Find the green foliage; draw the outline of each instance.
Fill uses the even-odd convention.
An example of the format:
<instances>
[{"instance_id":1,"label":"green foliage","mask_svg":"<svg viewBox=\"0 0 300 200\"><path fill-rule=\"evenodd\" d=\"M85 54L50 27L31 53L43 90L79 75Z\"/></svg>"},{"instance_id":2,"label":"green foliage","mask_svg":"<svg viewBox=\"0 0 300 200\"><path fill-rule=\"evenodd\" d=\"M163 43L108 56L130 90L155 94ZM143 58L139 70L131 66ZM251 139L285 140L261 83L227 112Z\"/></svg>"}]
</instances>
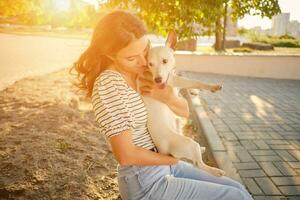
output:
<instances>
[{"instance_id":1,"label":"green foliage","mask_svg":"<svg viewBox=\"0 0 300 200\"><path fill-rule=\"evenodd\" d=\"M226 3L233 11L230 16L235 20L243 18L247 14L265 16L270 18L274 15L280 13L280 9L278 4L278 0L163 0L109 0L101 5L101 10L119 8L132 10L136 11L138 16L142 18L147 24L149 31L161 35L166 36L170 29L175 29L180 40L185 40L194 39L198 36L203 35L211 35L225 30L221 21L224 17ZM80 7L76 6L79 0L71 0L72 5L70 11L66 12L59 12L53 8L53 0L0 0L0 15L5 16L17 16L20 23L29 24L50 24L53 26L65 26L75 28L93 27L98 18L98 14L93 6ZM195 27L196 23L201 25L199 32L197 32ZM219 38L222 34L216 34ZM217 26L216 21L220 22Z\"/></svg>"},{"instance_id":2,"label":"green foliage","mask_svg":"<svg viewBox=\"0 0 300 200\"><path fill-rule=\"evenodd\" d=\"M296 48L300 48L300 40L288 39L283 39L279 40L270 40L270 44L271 44L276 47L283 47Z\"/></svg>"},{"instance_id":3,"label":"green foliage","mask_svg":"<svg viewBox=\"0 0 300 200\"><path fill-rule=\"evenodd\" d=\"M29 0L28 1L24 0L8 0L10 1L4 0L0 0L0 16L7 16L24 15L22 14L27 13L31 10L33 6L33 2Z\"/></svg>"},{"instance_id":4,"label":"green foliage","mask_svg":"<svg viewBox=\"0 0 300 200\"><path fill-rule=\"evenodd\" d=\"M250 39L253 42L258 42L267 43L268 38L267 35L262 34L251 30L249 30L246 35L246 37Z\"/></svg>"},{"instance_id":5,"label":"green foliage","mask_svg":"<svg viewBox=\"0 0 300 200\"><path fill-rule=\"evenodd\" d=\"M94 7L89 5L82 8L74 7L68 12L60 13L54 13L51 17L51 19L50 24L55 27L56 26L64 26L70 28L85 28L92 27L95 22L96 16L96 11Z\"/></svg>"},{"instance_id":6,"label":"green foliage","mask_svg":"<svg viewBox=\"0 0 300 200\"><path fill-rule=\"evenodd\" d=\"M216 17L214 14L216 11L216 7L213 1L195 0L192 1L188 0L169 0L165 1L155 0L130 0L126 1L120 0L109 0L106 5L109 8L129 9L137 11L137 15L143 19L146 23L150 32L166 36L170 29L175 29L178 35L179 39L188 39L195 38L201 34L195 31L194 24L199 22L203 26L208 28L207 32L212 33L212 25L216 19Z\"/></svg>"},{"instance_id":7,"label":"green foliage","mask_svg":"<svg viewBox=\"0 0 300 200\"><path fill-rule=\"evenodd\" d=\"M135 10L140 17L146 22L150 32L166 36L168 31L171 29L175 29L178 34L179 40L194 38L200 35L210 35L225 30L221 22L220 25L216 26L216 20L220 20L224 17L226 4L233 9L231 16L234 20L243 18L247 14L266 16L270 18L274 15L280 13L280 9L278 4L278 0L166 0L162 1L158 0L108 0L106 6L111 9L116 8ZM200 33L196 33L192 25L196 23L199 24L206 29L202 29ZM217 36L220 37L221 33Z\"/></svg>"},{"instance_id":8,"label":"green foliage","mask_svg":"<svg viewBox=\"0 0 300 200\"><path fill-rule=\"evenodd\" d=\"M296 38L287 34L281 36L278 38L283 39L290 39L295 40Z\"/></svg>"},{"instance_id":9,"label":"green foliage","mask_svg":"<svg viewBox=\"0 0 300 200\"><path fill-rule=\"evenodd\" d=\"M290 36L286 36L286 35L278 37L264 35L264 34L257 33L253 31L249 31L248 35L246 36L253 42L259 42L263 43L270 44L276 47L284 47L295 48L299 48L300 46L300 39L297 40Z\"/></svg>"},{"instance_id":10,"label":"green foliage","mask_svg":"<svg viewBox=\"0 0 300 200\"><path fill-rule=\"evenodd\" d=\"M238 48L233 48L232 50L233 52L246 53L250 53L254 51L249 48L244 47L240 47Z\"/></svg>"},{"instance_id":11,"label":"green foliage","mask_svg":"<svg viewBox=\"0 0 300 200\"><path fill-rule=\"evenodd\" d=\"M10 16L17 16L20 20L17 22L24 24L40 24L44 22L42 18L43 12L41 8L41 0L10 0L8 1L4 0L0 0L0 15L9 17Z\"/></svg>"},{"instance_id":12,"label":"green foliage","mask_svg":"<svg viewBox=\"0 0 300 200\"><path fill-rule=\"evenodd\" d=\"M243 18L246 14L255 15L259 15L262 17L267 17L271 19L273 15L279 14L281 11L278 2L278 0L232 0L231 2L231 6L233 10L232 16L235 20Z\"/></svg>"},{"instance_id":13,"label":"green foliage","mask_svg":"<svg viewBox=\"0 0 300 200\"><path fill-rule=\"evenodd\" d=\"M238 34L241 35L246 35L248 32L248 30L244 28L239 28L237 31Z\"/></svg>"},{"instance_id":14,"label":"green foliage","mask_svg":"<svg viewBox=\"0 0 300 200\"><path fill-rule=\"evenodd\" d=\"M5 16L13 16L17 17L16 23L22 24L33 25L49 24L54 27L61 26L65 26L71 28L85 28L93 26L97 18L97 14L95 9L93 5L78 6L80 2L77 0L71 0L71 7L69 11L60 11L56 10L54 5L55 1L51 0L0 0L0 15Z\"/></svg>"}]
</instances>

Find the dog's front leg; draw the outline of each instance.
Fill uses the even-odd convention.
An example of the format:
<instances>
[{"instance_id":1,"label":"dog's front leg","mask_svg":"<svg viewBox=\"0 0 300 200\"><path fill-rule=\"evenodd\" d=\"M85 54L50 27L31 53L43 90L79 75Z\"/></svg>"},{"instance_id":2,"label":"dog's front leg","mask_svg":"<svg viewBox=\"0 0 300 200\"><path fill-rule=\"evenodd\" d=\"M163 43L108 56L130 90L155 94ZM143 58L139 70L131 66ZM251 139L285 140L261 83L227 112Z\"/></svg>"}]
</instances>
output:
<instances>
[{"instance_id":1,"label":"dog's front leg","mask_svg":"<svg viewBox=\"0 0 300 200\"><path fill-rule=\"evenodd\" d=\"M199 89L203 89L208 90L212 92L215 92L222 89L222 85L214 84L207 84L200 81L199 80L191 79L181 76L179 76L174 73L175 74L172 74L168 83L169 84L174 87L184 88Z\"/></svg>"}]
</instances>

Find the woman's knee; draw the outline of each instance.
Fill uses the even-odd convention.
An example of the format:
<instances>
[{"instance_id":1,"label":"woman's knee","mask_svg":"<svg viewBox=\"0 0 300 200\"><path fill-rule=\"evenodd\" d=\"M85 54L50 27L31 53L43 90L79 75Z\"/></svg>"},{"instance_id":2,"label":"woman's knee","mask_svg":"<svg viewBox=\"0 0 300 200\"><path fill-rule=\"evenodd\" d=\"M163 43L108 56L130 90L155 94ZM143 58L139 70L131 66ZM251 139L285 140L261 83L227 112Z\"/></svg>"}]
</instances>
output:
<instances>
[{"instance_id":1,"label":"woman's knee","mask_svg":"<svg viewBox=\"0 0 300 200\"><path fill-rule=\"evenodd\" d=\"M241 190L246 190L245 186L239 182L235 180L231 179L232 181L232 186L233 186Z\"/></svg>"},{"instance_id":2,"label":"woman's knee","mask_svg":"<svg viewBox=\"0 0 300 200\"><path fill-rule=\"evenodd\" d=\"M223 196L225 198L223 199L239 200L253 200L253 199L250 194L246 191L245 190L234 187L230 187L230 185L227 189L227 193Z\"/></svg>"}]
</instances>

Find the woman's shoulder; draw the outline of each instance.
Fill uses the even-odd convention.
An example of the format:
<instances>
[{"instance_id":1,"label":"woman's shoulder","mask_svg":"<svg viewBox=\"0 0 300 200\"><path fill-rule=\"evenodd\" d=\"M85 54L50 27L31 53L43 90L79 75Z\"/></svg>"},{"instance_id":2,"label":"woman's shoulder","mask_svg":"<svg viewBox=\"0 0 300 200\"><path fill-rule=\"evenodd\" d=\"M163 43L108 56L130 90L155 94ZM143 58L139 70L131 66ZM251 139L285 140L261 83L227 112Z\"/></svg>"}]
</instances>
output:
<instances>
[{"instance_id":1,"label":"woman's shoulder","mask_svg":"<svg viewBox=\"0 0 300 200\"><path fill-rule=\"evenodd\" d=\"M118 83L122 82L122 78L120 73L119 72L107 69L105 70L101 73L100 73L96 79L96 82L100 82L102 83L114 81L114 82L118 82Z\"/></svg>"},{"instance_id":2,"label":"woman's shoulder","mask_svg":"<svg viewBox=\"0 0 300 200\"><path fill-rule=\"evenodd\" d=\"M111 88L112 86L116 88L117 86L117 88L122 90L126 89L127 86L125 81L122 77L122 75L118 72L113 70L107 69L106 69L96 78L95 82L98 86L103 86L106 88Z\"/></svg>"},{"instance_id":3,"label":"woman's shoulder","mask_svg":"<svg viewBox=\"0 0 300 200\"><path fill-rule=\"evenodd\" d=\"M118 81L121 77L121 74L120 76L119 72L113 70L107 69L105 69L105 70L101 72L97 78L97 79L101 79L100 80L109 78L112 79L118 79Z\"/></svg>"}]
</instances>

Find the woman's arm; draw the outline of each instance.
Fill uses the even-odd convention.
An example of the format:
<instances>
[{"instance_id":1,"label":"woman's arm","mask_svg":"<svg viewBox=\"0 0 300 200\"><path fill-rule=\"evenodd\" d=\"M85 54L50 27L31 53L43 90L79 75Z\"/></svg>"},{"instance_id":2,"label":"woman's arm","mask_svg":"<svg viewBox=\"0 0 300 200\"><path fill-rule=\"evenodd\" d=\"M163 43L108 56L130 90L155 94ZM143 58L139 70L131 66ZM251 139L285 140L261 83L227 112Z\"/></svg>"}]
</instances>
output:
<instances>
[{"instance_id":1,"label":"woman's arm","mask_svg":"<svg viewBox=\"0 0 300 200\"><path fill-rule=\"evenodd\" d=\"M177 96L174 92L170 94L165 98L162 98L161 101L168 105L169 108L175 113L179 116L188 118L189 116L189 108L187 100L185 98Z\"/></svg>"},{"instance_id":2,"label":"woman's arm","mask_svg":"<svg viewBox=\"0 0 300 200\"><path fill-rule=\"evenodd\" d=\"M112 151L116 159L120 165L170 165L178 163L178 159L171 156L158 153L136 146L132 143L132 137L131 132L130 130L126 130L119 134L110 138L111 148L112 146Z\"/></svg>"},{"instance_id":3,"label":"woman's arm","mask_svg":"<svg viewBox=\"0 0 300 200\"><path fill-rule=\"evenodd\" d=\"M172 165L177 163L178 161L178 159L170 155L161 154L161 153L154 152L150 150L136 146L135 146L132 151L130 155L127 158L121 165Z\"/></svg>"},{"instance_id":4,"label":"woman's arm","mask_svg":"<svg viewBox=\"0 0 300 200\"><path fill-rule=\"evenodd\" d=\"M168 85L163 89L158 88L153 82L152 79L152 75L148 73L151 73L149 72L145 72L142 77L139 77L140 81L140 88L139 88L142 95L146 95L156 99L168 105L168 106L173 112L179 116L188 118L189 116L189 107L187 102L185 98L177 96L174 91L172 87Z\"/></svg>"},{"instance_id":5,"label":"woman's arm","mask_svg":"<svg viewBox=\"0 0 300 200\"><path fill-rule=\"evenodd\" d=\"M158 100L166 104L173 112L179 116L188 118L189 116L189 107L187 101L182 97L177 96L174 92L173 88L171 86L167 86L163 89L156 88L155 85L150 92L147 95Z\"/></svg>"}]
</instances>

